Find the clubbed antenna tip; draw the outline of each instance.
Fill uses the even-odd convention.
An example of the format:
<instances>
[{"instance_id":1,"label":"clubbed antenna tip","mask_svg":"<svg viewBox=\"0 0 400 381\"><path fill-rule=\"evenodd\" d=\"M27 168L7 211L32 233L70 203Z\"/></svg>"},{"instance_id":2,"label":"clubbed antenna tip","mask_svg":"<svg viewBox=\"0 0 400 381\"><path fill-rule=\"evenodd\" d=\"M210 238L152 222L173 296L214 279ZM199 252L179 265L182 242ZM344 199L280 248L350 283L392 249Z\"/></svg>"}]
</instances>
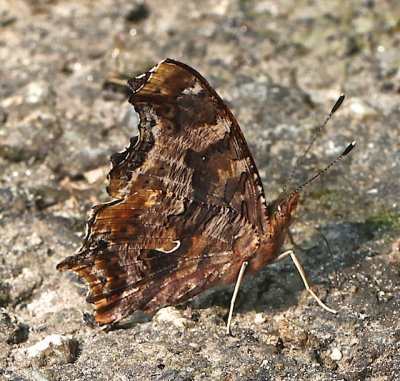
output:
<instances>
[{"instance_id":1,"label":"clubbed antenna tip","mask_svg":"<svg viewBox=\"0 0 400 381\"><path fill-rule=\"evenodd\" d=\"M355 140L351 142L344 151L341 156L341 157L345 156L349 153L350 153L353 148L354 148L356 144L356 140Z\"/></svg>"},{"instance_id":2,"label":"clubbed antenna tip","mask_svg":"<svg viewBox=\"0 0 400 381\"><path fill-rule=\"evenodd\" d=\"M345 95L343 94L341 95L340 95L338 99L332 109L330 113L330 116L332 116L339 108L342 104L345 98Z\"/></svg>"}]
</instances>

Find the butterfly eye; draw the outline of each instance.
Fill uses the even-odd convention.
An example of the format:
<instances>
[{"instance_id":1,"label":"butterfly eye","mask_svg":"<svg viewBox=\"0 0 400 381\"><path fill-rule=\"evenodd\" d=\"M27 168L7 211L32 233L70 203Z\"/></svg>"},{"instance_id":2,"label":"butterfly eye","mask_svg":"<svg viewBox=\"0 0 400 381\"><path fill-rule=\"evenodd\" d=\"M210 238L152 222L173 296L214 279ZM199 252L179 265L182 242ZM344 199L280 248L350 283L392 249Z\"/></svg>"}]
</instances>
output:
<instances>
[{"instance_id":1,"label":"butterfly eye","mask_svg":"<svg viewBox=\"0 0 400 381\"><path fill-rule=\"evenodd\" d=\"M277 210L280 214L282 211L281 207L279 204L277 207Z\"/></svg>"}]
</instances>

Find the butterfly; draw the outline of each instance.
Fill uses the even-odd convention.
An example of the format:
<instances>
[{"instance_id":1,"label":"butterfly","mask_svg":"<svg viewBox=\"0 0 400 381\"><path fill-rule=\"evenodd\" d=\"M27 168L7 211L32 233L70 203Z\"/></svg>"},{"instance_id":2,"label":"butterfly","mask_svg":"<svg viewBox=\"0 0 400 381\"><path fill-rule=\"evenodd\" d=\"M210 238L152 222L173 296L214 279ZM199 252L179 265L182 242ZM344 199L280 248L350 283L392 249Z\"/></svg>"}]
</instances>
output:
<instances>
[{"instance_id":1,"label":"butterfly","mask_svg":"<svg viewBox=\"0 0 400 381\"><path fill-rule=\"evenodd\" d=\"M132 93L129 100L140 117L139 135L132 138L127 149L110 157L111 165L107 190L112 200L94 207L87 225L87 234L79 251L58 264L57 269L74 271L90 285L88 301L95 304L96 319L101 325L117 322L136 310L153 312L165 306L177 305L214 286L234 282L244 262L247 264L246 275L257 272L278 257L299 201L299 192L293 192L273 205L267 204L258 170L242 132L234 116L210 84L195 70L186 64L167 58L147 72L128 81Z\"/></svg>"}]
</instances>

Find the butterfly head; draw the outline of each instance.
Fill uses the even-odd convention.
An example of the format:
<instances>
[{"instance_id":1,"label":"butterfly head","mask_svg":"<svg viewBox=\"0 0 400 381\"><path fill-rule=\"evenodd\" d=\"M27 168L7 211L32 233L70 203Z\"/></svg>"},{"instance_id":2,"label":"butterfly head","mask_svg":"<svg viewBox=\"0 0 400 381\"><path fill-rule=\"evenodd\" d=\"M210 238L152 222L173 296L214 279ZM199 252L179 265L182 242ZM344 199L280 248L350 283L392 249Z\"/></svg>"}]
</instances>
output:
<instances>
[{"instance_id":1,"label":"butterfly head","mask_svg":"<svg viewBox=\"0 0 400 381\"><path fill-rule=\"evenodd\" d=\"M294 217L297 207L300 196L299 192L294 192L280 200L276 201L274 205L272 206L270 216L269 216L272 229L270 229L276 241L283 241L289 227ZM281 239L277 238L281 236Z\"/></svg>"},{"instance_id":2,"label":"butterfly head","mask_svg":"<svg viewBox=\"0 0 400 381\"><path fill-rule=\"evenodd\" d=\"M293 218L296 211L300 195L298 192L296 192L291 194L286 197L276 205L276 208L274 214L274 220L278 221L280 220L284 220L288 226L289 225L290 225L292 218Z\"/></svg>"},{"instance_id":3,"label":"butterfly head","mask_svg":"<svg viewBox=\"0 0 400 381\"><path fill-rule=\"evenodd\" d=\"M290 194L282 199L276 201L268 208L269 212L269 228L257 251L254 256L250 259L249 264L248 273L254 273L260 270L267 264L273 262L282 251L282 247L289 227L294 217L297 207L300 195L297 191Z\"/></svg>"}]
</instances>

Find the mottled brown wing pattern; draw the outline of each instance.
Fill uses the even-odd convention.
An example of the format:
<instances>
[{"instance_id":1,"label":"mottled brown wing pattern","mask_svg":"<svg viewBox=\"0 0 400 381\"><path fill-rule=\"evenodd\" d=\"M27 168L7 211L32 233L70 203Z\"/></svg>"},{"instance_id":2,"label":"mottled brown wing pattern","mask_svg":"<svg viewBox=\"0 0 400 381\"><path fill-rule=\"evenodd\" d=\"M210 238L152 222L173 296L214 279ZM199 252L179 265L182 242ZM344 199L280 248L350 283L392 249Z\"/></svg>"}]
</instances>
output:
<instances>
[{"instance_id":1,"label":"mottled brown wing pattern","mask_svg":"<svg viewBox=\"0 0 400 381\"><path fill-rule=\"evenodd\" d=\"M234 117L219 97L202 76L188 66L172 60L165 60L153 69L129 82L133 92L130 101L140 116L139 137L133 138L130 145L126 150L111 157L112 168L109 174L108 192L116 200L95 207L88 225L88 231L81 249L75 256L67 258L58 265L58 269L75 271L89 283L91 290L89 300L96 305L96 321L107 323L120 320L134 310L154 311L164 306L183 302L200 292L221 282L233 282L242 262L254 255L259 245L261 236L268 231L268 218L261 182L246 143Z\"/></svg>"},{"instance_id":2,"label":"mottled brown wing pattern","mask_svg":"<svg viewBox=\"0 0 400 381\"><path fill-rule=\"evenodd\" d=\"M210 207L191 201L167 198L163 192L142 191L115 204L95 212L95 220L88 239L80 251L79 258L73 265L70 261L67 265L88 281L91 287L90 301L96 304L97 320L105 323L117 320L127 315L133 309L152 311L164 306L182 302L219 281L234 268L240 266L240 257L234 255L233 245L243 245L247 250L242 253L250 255L256 248L257 238L252 227L230 210L217 207ZM235 236L243 237L246 241L234 240Z\"/></svg>"},{"instance_id":3,"label":"mottled brown wing pattern","mask_svg":"<svg viewBox=\"0 0 400 381\"><path fill-rule=\"evenodd\" d=\"M204 78L193 69L182 63L167 59L146 74L129 81L134 94L129 98L141 118L140 141L134 141L135 146L130 148L121 154L114 155L112 159L114 166L109 175L110 181L108 189L111 196L119 199L140 189L165 189L175 196L181 196L211 205L228 207L241 214L260 232L267 229L268 223L265 200L260 178L244 137L234 117L221 99Z\"/></svg>"}]
</instances>

